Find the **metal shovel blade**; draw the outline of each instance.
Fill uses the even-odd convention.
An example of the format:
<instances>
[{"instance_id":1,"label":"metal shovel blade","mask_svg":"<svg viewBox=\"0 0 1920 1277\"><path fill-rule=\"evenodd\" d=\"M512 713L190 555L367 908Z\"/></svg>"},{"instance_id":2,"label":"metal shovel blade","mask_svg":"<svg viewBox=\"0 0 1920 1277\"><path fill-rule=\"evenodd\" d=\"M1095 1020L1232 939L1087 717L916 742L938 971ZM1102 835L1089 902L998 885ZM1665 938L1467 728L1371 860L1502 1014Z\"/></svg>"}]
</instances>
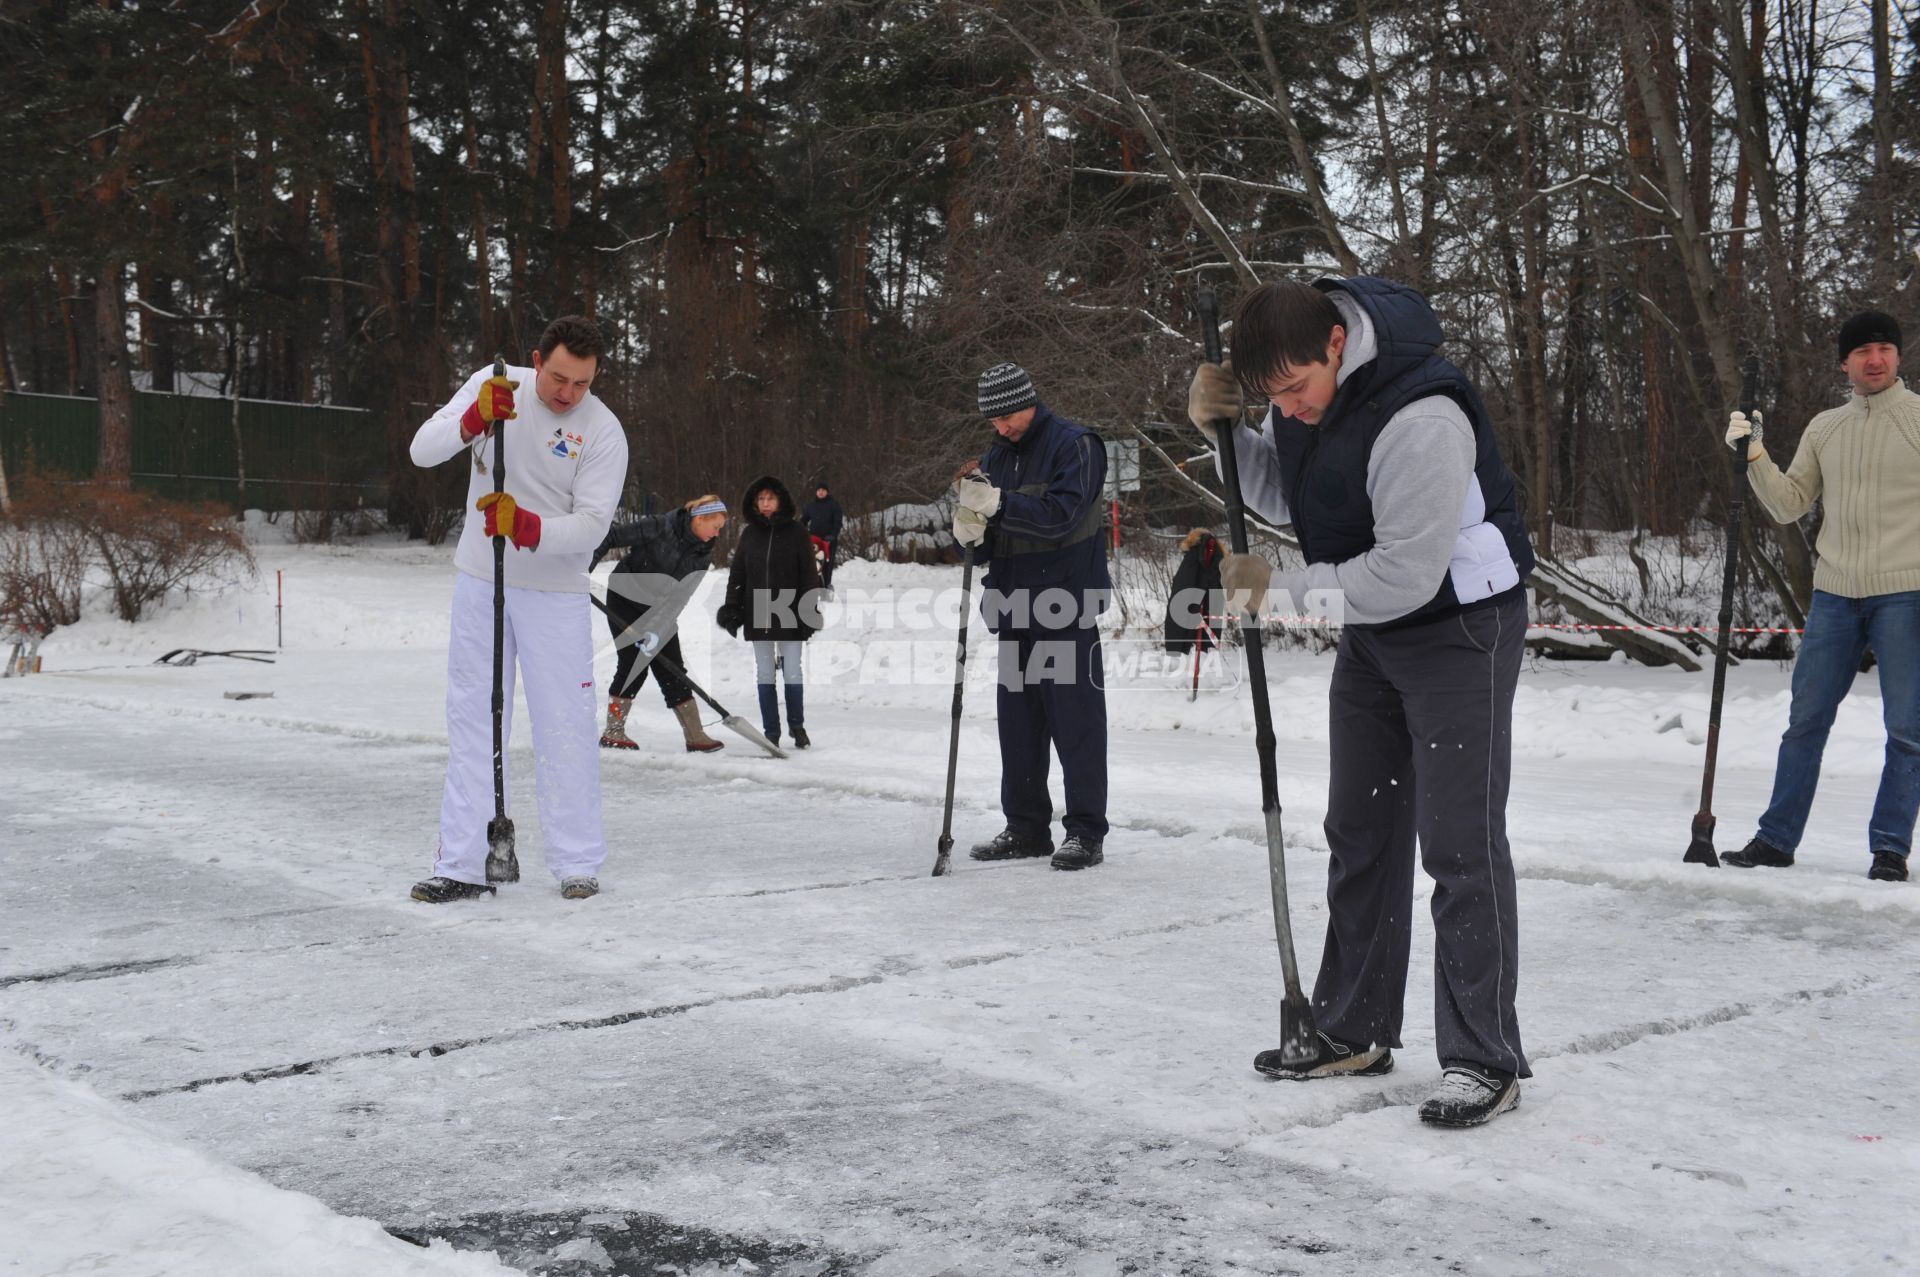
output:
<instances>
[{"instance_id":1,"label":"metal shovel blade","mask_svg":"<svg viewBox=\"0 0 1920 1277\"><path fill-rule=\"evenodd\" d=\"M741 716L730 714L723 717L722 724L777 758L788 758L787 753L774 744L758 729Z\"/></svg>"},{"instance_id":2,"label":"metal shovel blade","mask_svg":"<svg viewBox=\"0 0 1920 1277\"><path fill-rule=\"evenodd\" d=\"M1282 1062L1287 1068L1306 1069L1318 1059L1319 1047L1311 1010L1304 997L1295 995L1284 998L1281 1011L1281 1043Z\"/></svg>"},{"instance_id":3,"label":"metal shovel blade","mask_svg":"<svg viewBox=\"0 0 1920 1277\"><path fill-rule=\"evenodd\" d=\"M489 821L487 833L489 849L486 864L486 876L489 883L514 883L521 879L515 851L515 837L513 820L508 817L498 817Z\"/></svg>"},{"instance_id":4,"label":"metal shovel blade","mask_svg":"<svg viewBox=\"0 0 1920 1277\"><path fill-rule=\"evenodd\" d=\"M1692 837L1688 848L1683 859L1683 863L1696 863L1718 868L1720 864L1713 841L1713 835L1717 820L1711 815L1697 814L1691 831Z\"/></svg>"}]
</instances>

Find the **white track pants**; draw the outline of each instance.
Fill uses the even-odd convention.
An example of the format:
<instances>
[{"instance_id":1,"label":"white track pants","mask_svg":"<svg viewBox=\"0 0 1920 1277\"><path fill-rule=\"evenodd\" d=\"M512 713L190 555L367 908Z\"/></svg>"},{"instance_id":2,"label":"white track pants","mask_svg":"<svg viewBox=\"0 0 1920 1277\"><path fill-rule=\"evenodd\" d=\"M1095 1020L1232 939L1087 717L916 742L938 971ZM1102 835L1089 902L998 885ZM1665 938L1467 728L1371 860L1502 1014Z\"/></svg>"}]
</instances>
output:
<instances>
[{"instance_id":1,"label":"white track pants","mask_svg":"<svg viewBox=\"0 0 1920 1277\"><path fill-rule=\"evenodd\" d=\"M591 603L588 594L509 588L505 590L502 745L511 740L516 665L521 673L532 724L537 802L548 867L557 880L570 876L597 876L606 857L599 780L597 693L594 683ZM493 815L491 698L493 583L460 572L454 592L448 660L447 726L450 745L434 874L474 884L485 883L486 828Z\"/></svg>"}]
</instances>

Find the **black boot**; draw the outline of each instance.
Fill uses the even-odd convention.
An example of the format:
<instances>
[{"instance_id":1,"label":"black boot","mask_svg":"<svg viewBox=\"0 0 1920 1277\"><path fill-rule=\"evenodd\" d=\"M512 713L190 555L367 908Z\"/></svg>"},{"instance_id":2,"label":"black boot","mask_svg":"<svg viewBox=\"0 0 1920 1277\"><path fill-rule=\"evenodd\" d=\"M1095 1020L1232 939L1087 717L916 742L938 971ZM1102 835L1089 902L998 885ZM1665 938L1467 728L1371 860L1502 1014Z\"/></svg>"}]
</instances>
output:
<instances>
[{"instance_id":1,"label":"black boot","mask_svg":"<svg viewBox=\"0 0 1920 1277\"><path fill-rule=\"evenodd\" d=\"M1791 867L1794 862L1794 853L1780 851L1756 836L1742 850L1725 853L1721 858L1723 863L1737 867Z\"/></svg>"},{"instance_id":2,"label":"black boot","mask_svg":"<svg viewBox=\"0 0 1920 1277\"><path fill-rule=\"evenodd\" d=\"M758 684L758 692L763 732L769 742L777 746L780 738L780 724L778 696L775 684Z\"/></svg>"},{"instance_id":3,"label":"black boot","mask_svg":"<svg viewBox=\"0 0 1920 1277\"><path fill-rule=\"evenodd\" d=\"M410 894L413 900L435 904L474 898L484 894L497 894L496 887L486 884L474 884L439 876L435 876L414 885Z\"/></svg>"},{"instance_id":4,"label":"black boot","mask_svg":"<svg viewBox=\"0 0 1920 1277\"><path fill-rule=\"evenodd\" d=\"M1890 851L1876 851L1873 856L1872 864L1868 872L1869 879L1878 881L1901 882L1907 881L1908 875L1906 857L1898 853Z\"/></svg>"},{"instance_id":5,"label":"black boot","mask_svg":"<svg viewBox=\"0 0 1920 1277\"><path fill-rule=\"evenodd\" d=\"M1018 834L1010 826L986 842L974 846L970 852L971 859L987 861L1050 856L1054 850L1050 836L1043 834L1039 836Z\"/></svg>"},{"instance_id":6,"label":"black boot","mask_svg":"<svg viewBox=\"0 0 1920 1277\"><path fill-rule=\"evenodd\" d=\"M803 684L795 683L788 683L785 688L787 719L796 750L810 748L810 740L804 729L804 695Z\"/></svg>"},{"instance_id":7,"label":"black boot","mask_svg":"<svg viewBox=\"0 0 1920 1277\"><path fill-rule=\"evenodd\" d=\"M1078 870L1098 865L1103 862L1102 840L1081 834L1069 834L1052 858L1051 865L1055 870Z\"/></svg>"}]
</instances>

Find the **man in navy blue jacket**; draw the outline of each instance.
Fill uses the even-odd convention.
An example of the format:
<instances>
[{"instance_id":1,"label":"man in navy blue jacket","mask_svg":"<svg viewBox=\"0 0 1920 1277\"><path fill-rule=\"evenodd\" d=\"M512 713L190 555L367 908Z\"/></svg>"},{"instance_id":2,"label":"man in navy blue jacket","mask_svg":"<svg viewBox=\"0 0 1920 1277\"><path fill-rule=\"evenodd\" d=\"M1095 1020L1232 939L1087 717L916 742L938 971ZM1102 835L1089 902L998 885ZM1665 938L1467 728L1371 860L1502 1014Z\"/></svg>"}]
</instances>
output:
<instances>
[{"instance_id":1,"label":"man in navy blue jacket","mask_svg":"<svg viewBox=\"0 0 1920 1277\"><path fill-rule=\"evenodd\" d=\"M1101 537L1106 460L1104 445L1091 431L1053 413L1039 400L1028 374L1013 363L987 369L978 382L978 405L999 436L960 484L954 536L986 565L982 608L988 628L999 637L998 727L1003 771L1001 797L1006 829L971 850L974 860L1051 856L1054 869L1077 870L1101 864L1107 827L1106 707L1098 619L1112 591ZM1065 788L1064 840L1056 853L1051 836L1050 751L1059 755Z\"/></svg>"},{"instance_id":2,"label":"man in navy blue jacket","mask_svg":"<svg viewBox=\"0 0 1920 1277\"><path fill-rule=\"evenodd\" d=\"M1478 1125L1519 1102L1519 1079L1530 1075L1514 1012L1517 959L1514 876L1506 835L1512 710L1527 623L1522 581L1534 565L1513 477L1498 453L1486 409L1464 373L1435 352L1443 335L1430 305L1410 288L1377 278L1265 283L1242 301L1233 332L1232 366L1202 365L1190 389L1189 416L1212 438L1215 420L1239 421L1243 398L1268 406L1261 428L1232 427L1245 504L1276 525L1291 522L1307 565L1278 577L1280 607L1296 613L1310 591L1338 591L1346 618L1330 686L1328 932L1312 1001L1321 1050L1311 1067L1291 1069L1276 1050L1259 1053L1255 1068L1293 1079L1386 1074L1399 1045L1409 955L1415 847L1434 882L1435 1032L1445 1080L1419 1116L1438 1125ZM1257 555L1235 555L1221 569L1225 591L1259 600L1273 572Z\"/></svg>"}]
</instances>

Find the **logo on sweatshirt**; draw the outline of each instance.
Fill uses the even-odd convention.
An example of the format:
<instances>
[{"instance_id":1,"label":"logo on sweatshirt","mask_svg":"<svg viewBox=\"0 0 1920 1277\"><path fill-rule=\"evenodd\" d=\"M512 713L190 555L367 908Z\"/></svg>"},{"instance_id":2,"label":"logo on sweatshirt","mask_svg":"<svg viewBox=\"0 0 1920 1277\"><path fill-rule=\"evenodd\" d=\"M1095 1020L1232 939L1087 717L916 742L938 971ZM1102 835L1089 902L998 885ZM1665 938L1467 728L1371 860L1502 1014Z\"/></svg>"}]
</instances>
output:
<instances>
[{"instance_id":1,"label":"logo on sweatshirt","mask_svg":"<svg viewBox=\"0 0 1920 1277\"><path fill-rule=\"evenodd\" d=\"M562 426L557 426L553 432L548 446L553 455L563 460L576 459L580 454L584 446L584 435L568 431Z\"/></svg>"}]
</instances>

